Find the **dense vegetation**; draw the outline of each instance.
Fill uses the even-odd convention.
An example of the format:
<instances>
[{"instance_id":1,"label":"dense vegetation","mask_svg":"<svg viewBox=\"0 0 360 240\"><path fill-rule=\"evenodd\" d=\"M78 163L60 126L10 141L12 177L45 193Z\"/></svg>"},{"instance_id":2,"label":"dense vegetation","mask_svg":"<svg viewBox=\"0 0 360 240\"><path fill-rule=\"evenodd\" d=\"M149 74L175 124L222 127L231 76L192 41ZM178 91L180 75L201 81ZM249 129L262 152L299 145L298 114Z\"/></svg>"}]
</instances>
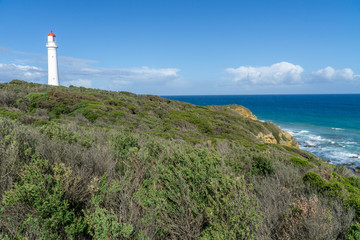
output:
<instances>
[{"instance_id":1,"label":"dense vegetation","mask_svg":"<svg viewBox=\"0 0 360 240\"><path fill-rule=\"evenodd\" d=\"M149 95L137 95L125 92L115 92L73 87L54 87L15 80L0 85L0 235L2 239L337 239L360 239L360 179L344 167L335 167L312 154L293 147L265 143L257 137L260 131L265 134L272 133L279 142L282 137L276 126L242 117L230 106L214 106L202 107Z\"/></svg>"}]
</instances>

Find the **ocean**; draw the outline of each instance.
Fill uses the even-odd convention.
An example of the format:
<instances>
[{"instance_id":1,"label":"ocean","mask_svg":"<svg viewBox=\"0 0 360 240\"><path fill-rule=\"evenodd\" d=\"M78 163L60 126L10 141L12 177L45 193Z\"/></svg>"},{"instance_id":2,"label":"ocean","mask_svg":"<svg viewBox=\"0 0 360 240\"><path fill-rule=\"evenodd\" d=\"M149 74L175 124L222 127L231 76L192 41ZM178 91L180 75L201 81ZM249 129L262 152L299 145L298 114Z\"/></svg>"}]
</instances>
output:
<instances>
[{"instance_id":1,"label":"ocean","mask_svg":"<svg viewBox=\"0 0 360 240\"><path fill-rule=\"evenodd\" d=\"M182 101L202 106L211 105L222 105L235 104L242 105L248 108L261 120L274 123L290 133L299 142L300 148L311 152L335 165L346 165L352 168L360 167L360 94L327 94L325 95L226 95L222 96L218 95L206 96L162 96L168 99Z\"/></svg>"}]
</instances>

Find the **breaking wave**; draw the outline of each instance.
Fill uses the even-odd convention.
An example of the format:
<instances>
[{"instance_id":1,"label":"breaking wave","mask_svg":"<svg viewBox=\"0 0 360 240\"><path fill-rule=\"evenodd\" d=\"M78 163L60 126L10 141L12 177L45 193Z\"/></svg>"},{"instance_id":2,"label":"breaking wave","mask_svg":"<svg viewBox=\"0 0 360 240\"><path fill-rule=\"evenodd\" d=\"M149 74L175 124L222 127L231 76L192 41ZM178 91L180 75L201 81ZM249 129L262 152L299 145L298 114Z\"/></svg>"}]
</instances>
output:
<instances>
[{"instance_id":1,"label":"breaking wave","mask_svg":"<svg viewBox=\"0 0 360 240\"><path fill-rule=\"evenodd\" d=\"M282 126L287 131L297 140L299 144L301 149L311 152L320 157L321 157L335 165L345 165L349 166L354 167L360 166L360 133L356 134L352 131L351 133L345 129L337 128L321 128L313 126L307 130L299 129L293 127L288 129L289 126Z\"/></svg>"}]
</instances>

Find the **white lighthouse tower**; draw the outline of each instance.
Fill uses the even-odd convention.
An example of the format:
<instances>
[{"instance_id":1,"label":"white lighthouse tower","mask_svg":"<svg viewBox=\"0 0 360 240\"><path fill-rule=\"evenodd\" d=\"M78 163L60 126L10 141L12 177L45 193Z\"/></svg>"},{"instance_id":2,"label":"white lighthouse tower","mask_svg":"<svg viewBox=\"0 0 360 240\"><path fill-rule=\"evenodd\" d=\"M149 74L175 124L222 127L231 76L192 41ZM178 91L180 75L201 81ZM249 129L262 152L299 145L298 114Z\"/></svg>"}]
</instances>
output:
<instances>
[{"instance_id":1,"label":"white lighthouse tower","mask_svg":"<svg viewBox=\"0 0 360 240\"><path fill-rule=\"evenodd\" d=\"M57 53L57 49L58 47L55 41L55 34L51 31L48 35L48 41L46 45L46 46L48 49L48 84L51 85L59 86L58 72Z\"/></svg>"}]
</instances>

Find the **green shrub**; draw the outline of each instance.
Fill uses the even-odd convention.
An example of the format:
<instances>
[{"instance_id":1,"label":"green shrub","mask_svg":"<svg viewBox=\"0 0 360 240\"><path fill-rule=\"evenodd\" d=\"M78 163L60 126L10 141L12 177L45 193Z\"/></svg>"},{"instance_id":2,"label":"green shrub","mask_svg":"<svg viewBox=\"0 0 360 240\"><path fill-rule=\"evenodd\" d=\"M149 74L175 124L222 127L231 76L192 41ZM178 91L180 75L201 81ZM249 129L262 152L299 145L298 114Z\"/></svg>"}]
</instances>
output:
<instances>
[{"instance_id":1,"label":"green shrub","mask_svg":"<svg viewBox=\"0 0 360 240\"><path fill-rule=\"evenodd\" d=\"M290 162L295 165L300 166L304 166L302 167L309 166L313 166L313 164L312 164L308 161L300 158L298 157L293 157L289 159Z\"/></svg>"},{"instance_id":2,"label":"green shrub","mask_svg":"<svg viewBox=\"0 0 360 240\"><path fill-rule=\"evenodd\" d=\"M196 117L189 119L189 122L196 125L197 127L198 125L199 130L204 133L210 133L212 131L212 127L209 122L205 119L197 117Z\"/></svg>"},{"instance_id":3,"label":"green shrub","mask_svg":"<svg viewBox=\"0 0 360 240\"><path fill-rule=\"evenodd\" d=\"M356 177L354 176L352 177L348 177L346 178L349 183L353 186L359 189L360 189L360 178L356 176Z\"/></svg>"},{"instance_id":4,"label":"green shrub","mask_svg":"<svg viewBox=\"0 0 360 240\"><path fill-rule=\"evenodd\" d=\"M116 118L117 118L121 117L125 115L124 112L117 110L115 111L111 111L111 115Z\"/></svg>"},{"instance_id":5,"label":"green shrub","mask_svg":"<svg viewBox=\"0 0 360 240\"><path fill-rule=\"evenodd\" d=\"M322 178L322 177L317 174L313 172L309 172L304 175L303 179L304 183L308 184L312 187L319 191L319 192L329 196L334 197L341 199L343 199L344 195L343 188L342 186L338 181L328 182Z\"/></svg>"},{"instance_id":6,"label":"green shrub","mask_svg":"<svg viewBox=\"0 0 360 240\"><path fill-rule=\"evenodd\" d=\"M260 156L257 156L253 158L253 162L251 172L253 175L270 176L274 174L274 168L272 162L268 158Z\"/></svg>"},{"instance_id":7,"label":"green shrub","mask_svg":"<svg viewBox=\"0 0 360 240\"><path fill-rule=\"evenodd\" d=\"M166 115L173 125L178 126L176 125L182 122L182 121L186 121L197 126L199 130L203 133L211 133L212 131L212 127L208 120L202 117L200 117L193 113L185 111L172 111Z\"/></svg>"},{"instance_id":8,"label":"green shrub","mask_svg":"<svg viewBox=\"0 0 360 240\"><path fill-rule=\"evenodd\" d=\"M112 210L108 211L107 209L96 206L95 211L91 213L86 213L85 220L89 227L88 230L89 234L96 240L111 239L120 237L129 238L133 232L133 226L130 224L121 224L120 218L116 216Z\"/></svg>"},{"instance_id":9,"label":"green shrub","mask_svg":"<svg viewBox=\"0 0 360 240\"><path fill-rule=\"evenodd\" d=\"M69 143L73 143L76 142L76 138L74 132L65 130L64 127L56 124L47 124L45 125L44 125L39 128L40 132L46 136L50 139L58 139Z\"/></svg>"},{"instance_id":10,"label":"green shrub","mask_svg":"<svg viewBox=\"0 0 360 240\"><path fill-rule=\"evenodd\" d=\"M205 151L194 149L183 154L175 153L168 158L163 159L158 163L157 168L150 178L144 181L144 186L137 192L136 197L141 205L147 210L147 214L144 218L144 221L151 222L151 218L159 224L159 237L164 238L171 238L171 236L181 236L184 238L196 239L201 237L204 239L252 239L260 217L257 211L257 204L246 189L246 184L243 178L239 177L230 176L221 171L221 162L219 157ZM181 230L176 227L174 223L184 226L190 226Z\"/></svg>"},{"instance_id":11,"label":"green shrub","mask_svg":"<svg viewBox=\"0 0 360 240\"><path fill-rule=\"evenodd\" d=\"M8 117L12 119L17 119L20 118L18 117L22 115L21 113L8 111L8 109L3 107L0 107L0 116L3 116Z\"/></svg>"},{"instance_id":12,"label":"green shrub","mask_svg":"<svg viewBox=\"0 0 360 240\"><path fill-rule=\"evenodd\" d=\"M346 235L346 240L359 240L360 238L360 223L358 222L355 223L347 230Z\"/></svg>"},{"instance_id":13,"label":"green shrub","mask_svg":"<svg viewBox=\"0 0 360 240\"><path fill-rule=\"evenodd\" d=\"M58 117L61 115L59 114L66 114L70 112L70 110L66 104L62 103L59 103L57 104L52 108L50 112L53 113Z\"/></svg>"},{"instance_id":14,"label":"green shrub","mask_svg":"<svg viewBox=\"0 0 360 240\"><path fill-rule=\"evenodd\" d=\"M65 126L57 124L52 121L52 122L41 126L39 129L42 134L46 136L50 139L56 139L70 144L77 143L84 147L90 147L95 141L94 139L87 134L83 133L82 134L71 130L66 129Z\"/></svg>"},{"instance_id":15,"label":"green shrub","mask_svg":"<svg viewBox=\"0 0 360 240\"><path fill-rule=\"evenodd\" d=\"M94 123L97 119L106 115L107 115L105 111L103 110L106 110L106 106L101 102L100 101L86 100L81 100L80 102L73 106L73 112L70 114L73 114L77 112L80 113L87 119L91 122Z\"/></svg>"},{"instance_id":16,"label":"green shrub","mask_svg":"<svg viewBox=\"0 0 360 240\"><path fill-rule=\"evenodd\" d=\"M312 172L308 172L303 176L303 181L308 184L313 188L314 188L319 192L327 196L331 197L336 198L342 202L347 206L353 207L355 211L355 215L356 219L360 220L360 190L356 187L352 186L347 178L343 178L340 176L336 176L337 174L335 172L336 179L329 182L322 178L317 174ZM358 183L355 179L355 185ZM351 176L350 181L354 178Z\"/></svg>"},{"instance_id":17,"label":"green shrub","mask_svg":"<svg viewBox=\"0 0 360 240\"><path fill-rule=\"evenodd\" d=\"M359 193L353 194L355 193L351 193L349 197L346 200L346 204L349 206L353 207L355 211L355 218L358 220L356 221L360 221L360 195Z\"/></svg>"},{"instance_id":18,"label":"green shrub","mask_svg":"<svg viewBox=\"0 0 360 240\"><path fill-rule=\"evenodd\" d=\"M2 201L2 210L1 215L6 217L1 220L12 222L12 217L19 220L16 214L17 209L21 209L25 207L23 215L16 230L18 234L23 235L34 234L37 238L50 239L62 239L67 235L72 238L84 231L85 224L80 216L79 218L74 210L70 208L68 201L64 199L65 192L69 186L76 179L73 179L71 169L67 168L62 164L57 164L53 167L50 167L47 161L34 157L29 165L24 166L20 174L20 180L14 184L12 188L4 194Z\"/></svg>"},{"instance_id":19,"label":"green shrub","mask_svg":"<svg viewBox=\"0 0 360 240\"><path fill-rule=\"evenodd\" d=\"M324 191L325 190L327 186L327 182L320 176L317 174L313 172L309 172L304 175L303 180L304 182L309 184L309 185L318 189L322 191Z\"/></svg>"},{"instance_id":20,"label":"green shrub","mask_svg":"<svg viewBox=\"0 0 360 240\"><path fill-rule=\"evenodd\" d=\"M48 93L29 93L26 97L30 104L29 105L29 110L30 112L34 112L36 108L38 108L41 100L44 100L48 99Z\"/></svg>"},{"instance_id":21,"label":"green shrub","mask_svg":"<svg viewBox=\"0 0 360 240\"><path fill-rule=\"evenodd\" d=\"M36 127L40 127L48 124L49 122L50 121L40 120L33 123L35 124L32 124Z\"/></svg>"},{"instance_id":22,"label":"green shrub","mask_svg":"<svg viewBox=\"0 0 360 240\"><path fill-rule=\"evenodd\" d=\"M122 218L111 209L107 209L103 207L104 202L108 201L109 194L115 193L119 192L121 187L117 181L110 181L106 174L99 179L96 178L92 181L90 186L92 197L90 201L92 207L85 211L85 216L84 220L87 225L87 232L95 239L110 239L122 237L125 238L129 238L133 234L134 230L133 226L130 224L124 223Z\"/></svg>"},{"instance_id":23,"label":"green shrub","mask_svg":"<svg viewBox=\"0 0 360 240\"><path fill-rule=\"evenodd\" d=\"M148 150L148 153L150 157L155 159L158 158L162 151L162 148L160 144L156 142L152 141L146 145L146 149Z\"/></svg>"},{"instance_id":24,"label":"green shrub","mask_svg":"<svg viewBox=\"0 0 360 240\"><path fill-rule=\"evenodd\" d=\"M125 135L119 134L114 137L112 141L112 145L115 153L115 155L117 158L124 159L128 158L129 154L129 149L132 148L139 148L138 139L132 135Z\"/></svg>"}]
</instances>

